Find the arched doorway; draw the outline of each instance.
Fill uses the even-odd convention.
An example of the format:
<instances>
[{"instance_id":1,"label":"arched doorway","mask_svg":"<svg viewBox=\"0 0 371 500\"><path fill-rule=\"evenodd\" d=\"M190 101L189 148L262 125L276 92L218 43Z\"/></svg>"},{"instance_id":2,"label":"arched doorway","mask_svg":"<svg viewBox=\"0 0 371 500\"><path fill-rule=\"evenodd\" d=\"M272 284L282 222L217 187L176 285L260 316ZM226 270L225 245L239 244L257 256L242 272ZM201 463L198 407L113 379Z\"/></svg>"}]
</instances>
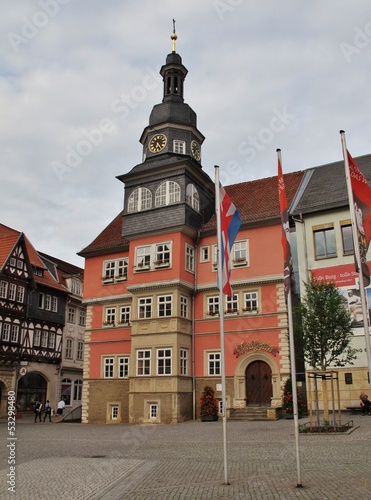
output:
<instances>
[{"instance_id":1,"label":"arched doorway","mask_svg":"<svg viewBox=\"0 0 371 500\"><path fill-rule=\"evenodd\" d=\"M269 365L265 361L257 360L250 363L247 367L245 371L246 402L246 406L271 406L271 399L273 395L272 378L272 371Z\"/></svg>"},{"instance_id":2,"label":"arched doorway","mask_svg":"<svg viewBox=\"0 0 371 500\"><path fill-rule=\"evenodd\" d=\"M18 383L17 400L17 411L33 411L33 406L37 400L41 401L44 407L46 399L47 382L43 376L39 374L35 373L28 373L20 379Z\"/></svg>"}]
</instances>

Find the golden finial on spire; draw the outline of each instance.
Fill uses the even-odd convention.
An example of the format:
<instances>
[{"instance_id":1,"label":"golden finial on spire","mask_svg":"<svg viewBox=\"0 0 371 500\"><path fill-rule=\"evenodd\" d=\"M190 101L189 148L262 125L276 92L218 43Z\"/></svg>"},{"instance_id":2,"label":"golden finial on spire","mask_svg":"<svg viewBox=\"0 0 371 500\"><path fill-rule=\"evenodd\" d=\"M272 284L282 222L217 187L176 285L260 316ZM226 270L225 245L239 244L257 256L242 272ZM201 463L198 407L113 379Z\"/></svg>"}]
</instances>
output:
<instances>
[{"instance_id":1,"label":"golden finial on spire","mask_svg":"<svg viewBox=\"0 0 371 500\"><path fill-rule=\"evenodd\" d=\"M173 32L171 36L172 44L172 52L176 52L176 44L177 36L175 30L175 19L173 19Z\"/></svg>"}]
</instances>

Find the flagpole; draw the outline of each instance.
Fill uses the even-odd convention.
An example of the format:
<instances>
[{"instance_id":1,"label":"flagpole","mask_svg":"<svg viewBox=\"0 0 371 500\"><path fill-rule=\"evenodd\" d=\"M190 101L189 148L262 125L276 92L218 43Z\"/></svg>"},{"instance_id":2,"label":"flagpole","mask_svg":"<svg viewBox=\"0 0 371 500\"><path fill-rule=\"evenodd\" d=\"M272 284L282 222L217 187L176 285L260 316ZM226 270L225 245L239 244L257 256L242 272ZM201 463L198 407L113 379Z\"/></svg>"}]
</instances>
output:
<instances>
[{"instance_id":1,"label":"flagpole","mask_svg":"<svg viewBox=\"0 0 371 500\"><path fill-rule=\"evenodd\" d=\"M371 352L368 316L363 277L359 244L354 209L354 205L353 192L351 183L348 156L345 137L345 133L342 129L340 132L345 167L345 171L349 202L349 206L352 224L352 228L354 248L358 270L359 282L361 300L363 319L365 341L368 367L369 379L368 381L371 389Z\"/></svg>"},{"instance_id":2,"label":"flagpole","mask_svg":"<svg viewBox=\"0 0 371 500\"><path fill-rule=\"evenodd\" d=\"M289 341L290 363L292 387L293 405L294 426L295 438L296 463L297 465L297 487L302 488L301 477L300 450L299 441L298 405L297 392L296 369L295 349L292 307L291 282L291 275L290 277L290 285L288 289L287 296L288 323L289 331ZM277 154L279 163L282 167L281 154L281 150L277 148Z\"/></svg>"},{"instance_id":3,"label":"flagpole","mask_svg":"<svg viewBox=\"0 0 371 500\"><path fill-rule=\"evenodd\" d=\"M217 271L219 291L219 309L220 331L221 361L222 400L222 411L223 433L223 446L224 468L224 484L229 485L228 478L227 451L227 428L226 405L226 388L225 365L224 327L223 289L222 285L221 254L221 250L222 246L221 241L221 228L220 205L219 172L219 167L215 165L215 205L217 224L217 247L218 251L217 260Z\"/></svg>"}]
</instances>

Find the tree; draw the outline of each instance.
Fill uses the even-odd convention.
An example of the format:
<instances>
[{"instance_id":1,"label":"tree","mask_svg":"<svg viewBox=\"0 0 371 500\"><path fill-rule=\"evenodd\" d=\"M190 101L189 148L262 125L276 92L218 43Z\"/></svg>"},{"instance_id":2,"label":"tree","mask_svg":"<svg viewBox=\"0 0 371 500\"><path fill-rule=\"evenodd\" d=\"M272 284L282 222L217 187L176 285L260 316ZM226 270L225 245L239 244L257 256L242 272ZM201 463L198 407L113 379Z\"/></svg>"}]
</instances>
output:
<instances>
[{"instance_id":1,"label":"tree","mask_svg":"<svg viewBox=\"0 0 371 500\"><path fill-rule=\"evenodd\" d=\"M351 327L352 318L344 303L344 299L333 283L327 283L312 277L310 282L305 284L305 294L299 307L301 322L298 322L301 331L300 340L302 345L305 361L315 370L325 371L330 367L342 367L352 362L356 357L356 350L351 348L351 338L353 334ZM326 378L322 377L324 417L328 421L328 406Z\"/></svg>"}]
</instances>

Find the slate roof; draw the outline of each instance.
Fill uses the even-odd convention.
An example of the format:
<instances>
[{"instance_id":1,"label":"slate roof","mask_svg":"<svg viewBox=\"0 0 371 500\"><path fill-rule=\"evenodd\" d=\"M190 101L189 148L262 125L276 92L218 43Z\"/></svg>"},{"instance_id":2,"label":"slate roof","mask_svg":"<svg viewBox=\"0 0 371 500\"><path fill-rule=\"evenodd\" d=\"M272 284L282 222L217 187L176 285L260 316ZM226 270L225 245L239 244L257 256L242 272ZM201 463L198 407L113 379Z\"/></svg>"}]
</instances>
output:
<instances>
[{"instance_id":1,"label":"slate roof","mask_svg":"<svg viewBox=\"0 0 371 500\"><path fill-rule=\"evenodd\" d=\"M306 171L304 180L301 188L301 192L295 205L291 207L290 212L293 216L297 215L344 207L349 205L346 183L344 161L342 160L333 163L315 167ZM371 154L366 155L354 158L360 170L370 185L371 183Z\"/></svg>"}]
</instances>

